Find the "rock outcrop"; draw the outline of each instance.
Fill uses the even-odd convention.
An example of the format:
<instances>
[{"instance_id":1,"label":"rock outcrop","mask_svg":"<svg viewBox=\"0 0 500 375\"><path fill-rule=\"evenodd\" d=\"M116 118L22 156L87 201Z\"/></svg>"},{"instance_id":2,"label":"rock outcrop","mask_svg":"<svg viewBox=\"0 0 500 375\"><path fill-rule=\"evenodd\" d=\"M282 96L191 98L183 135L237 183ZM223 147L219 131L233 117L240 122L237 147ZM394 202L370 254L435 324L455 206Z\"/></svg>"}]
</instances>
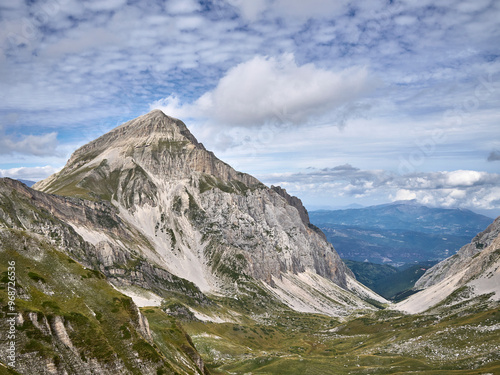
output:
<instances>
[{"instance_id":1,"label":"rock outcrop","mask_svg":"<svg viewBox=\"0 0 500 375\"><path fill-rule=\"evenodd\" d=\"M114 289L102 273L79 263L80 252L74 251L73 246L83 246L80 251L88 252L87 257L91 258L93 245L85 242L70 226L51 216L49 212L26 199L16 187L20 182L0 180L0 264L11 266L9 279L8 271L2 272L2 282L11 281L1 292L2 308L0 312L0 328L2 332L11 332L16 354L10 357L7 350L0 351L0 361L7 374L6 365L16 370L8 372L23 374L144 374L170 373L189 374L204 374L208 373L189 337L183 332L165 334L161 329L152 334L147 317L141 313L132 300ZM13 305L7 305L7 296L14 294L16 298Z\"/></svg>"},{"instance_id":2,"label":"rock outcrop","mask_svg":"<svg viewBox=\"0 0 500 375\"><path fill-rule=\"evenodd\" d=\"M289 195L286 190L280 187L281 186L277 186L271 185L271 189L278 193L279 195L285 199L288 204L294 207L298 210L300 218L301 218L303 223L306 225L311 225L308 213L306 209L303 205L301 200L297 197Z\"/></svg>"}]
</instances>

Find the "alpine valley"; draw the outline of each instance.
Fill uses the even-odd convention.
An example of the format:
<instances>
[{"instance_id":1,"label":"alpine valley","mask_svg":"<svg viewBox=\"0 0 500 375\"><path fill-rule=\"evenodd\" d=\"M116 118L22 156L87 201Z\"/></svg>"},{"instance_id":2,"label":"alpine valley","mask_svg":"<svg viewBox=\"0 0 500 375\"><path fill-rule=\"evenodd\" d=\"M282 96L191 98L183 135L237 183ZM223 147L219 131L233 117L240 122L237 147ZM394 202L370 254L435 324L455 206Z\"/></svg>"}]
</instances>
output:
<instances>
[{"instance_id":1,"label":"alpine valley","mask_svg":"<svg viewBox=\"0 0 500 375\"><path fill-rule=\"evenodd\" d=\"M0 353L0 374L393 374L500 374L500 218L453 256L429 269L417 283L414 295L394 305L356 280L321 230L312 224L302 202L279 187L267 187L252 176L234 170L199 143L182 122L156 110L122 125L75 151L63 169L30 188L19 181L0 178L0 269L2 280L0 292L2 347Z\"/></svg>"}]
</instances>

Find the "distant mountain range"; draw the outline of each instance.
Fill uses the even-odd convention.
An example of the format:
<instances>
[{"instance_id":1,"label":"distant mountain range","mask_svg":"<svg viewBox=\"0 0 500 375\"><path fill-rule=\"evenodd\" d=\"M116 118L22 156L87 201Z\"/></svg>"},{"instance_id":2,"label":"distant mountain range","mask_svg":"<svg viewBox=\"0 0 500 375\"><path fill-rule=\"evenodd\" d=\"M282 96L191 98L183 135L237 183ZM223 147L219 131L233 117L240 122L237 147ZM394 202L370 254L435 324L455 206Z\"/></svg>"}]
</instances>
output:
<instances>
[{"instance_id":1,"label":"distant mountain range","mask_svg":"<svg viewBox=\"0 0 500 375\"><path fill-rule=\"evenodd\" d=\"M475 299L481 303L487 303L491 301L500 301L500 216L483 231L475 236L469 243L465 245L453 256L446 259L429 269L425 273L415 284L414 291L418 292L394 306L398 310L413 314L426 311L430 308L443 311L455 310L455 314L460 315L459 309L465 309L470 308L471 301ZM496 323L499 317L495 317Z\"/></svg>"},{"instance_id":2,"label":"distant mountain range","mask_svg":"<svg viewBox=\"0 0 500 375\"><path fill-rule=\"evenodd\" d=\"M29 187L32 187L36 182L31 180L19 179L17 180L23 183Z\"/></svg>"},{"instance_id":3,"label":"distant mountain range","mask_svg":"<svg viewBox=\"0 0 500 375\"><path fill-rule=\"evenodd\" d=\"M469 210L434 208L421 205L413 201L398 201L393 203L354 209L313 211L309 213L311 222L321 228L342 258L356 261L398 265L426 261L440 261L456 253L460 247L467 243L479 232L485 229L491 222L491 218L477 214Z\"/></svg>"}]
</instances>

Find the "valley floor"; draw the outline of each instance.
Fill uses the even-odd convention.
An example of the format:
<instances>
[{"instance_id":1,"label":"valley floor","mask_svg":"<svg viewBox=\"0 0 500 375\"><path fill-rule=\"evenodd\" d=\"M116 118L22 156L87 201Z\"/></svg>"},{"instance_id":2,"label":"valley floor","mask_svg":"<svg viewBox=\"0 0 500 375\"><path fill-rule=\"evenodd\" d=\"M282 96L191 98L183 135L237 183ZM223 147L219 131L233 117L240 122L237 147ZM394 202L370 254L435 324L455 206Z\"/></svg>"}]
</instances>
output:
<instances>
[{"instance_id":1,"label":"valley floor","mask_svg":"<svg viewBox=\"0 0 500 375\"><path fill-rule=\"evenodd\" d=\"M438 308L426 314L416 315L405 315L392 310L382 310L353 318L343 322L325 316L284 311L272 317L266 314L255 316L253 321L233 323L220 323L193 321L182 323L189 334L212 374L298 374L302 375L325 374L405 374L410 373L433 374L500 374L500 312L498 304L488 300L487 295L458 306ZM143 313L151 320L155 314L146 308Z\"/></svg>"}]
</instances>

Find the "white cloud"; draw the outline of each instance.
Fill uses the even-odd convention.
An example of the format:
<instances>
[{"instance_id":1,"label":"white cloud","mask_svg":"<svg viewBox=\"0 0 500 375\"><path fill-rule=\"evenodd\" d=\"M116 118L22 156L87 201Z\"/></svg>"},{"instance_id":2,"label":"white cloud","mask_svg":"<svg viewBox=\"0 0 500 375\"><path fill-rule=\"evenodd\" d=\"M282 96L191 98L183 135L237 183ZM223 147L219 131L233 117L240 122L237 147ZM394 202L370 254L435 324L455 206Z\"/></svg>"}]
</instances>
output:
<instances>
[{"instance_id":1,"label":"white cloud","mask_svg":"<svg viewBox=\"0 0 500 375\"><path fill-rule=\"evenodd\" d=\"M471 171L457 170L459 171L455 171L449 172L446 176L446 180L447 185L453 187L468 186L472 186L482 180L487 174L483 172Z\"/></svg>"},{"instance_id":2,"label":"white cloud","mask_svg":"<svg viewBox=\"0 0 500 375\"><path fill-rule=\"evenodd\" d=\"M417 196L415 192L405 189L399 189L396 193L394 200L399 201L409 200L413 200L417 198Z\"/></svg>"},{"instance_id":3,"label":"white cloud","mask_svg":"<svg viewBox=\"0 0 500 375\"><path fill-rule=\"evenodd\" d=\"M195 12L201 9L200 5L197 1L191 0L167 0L165 6L168 13L177 15L178 14L183 14Z\"/></svg>"},{"instance_id":4,"label":"white cloud","mask_svg":"<svg viewBox=\"0 0 500 375\"><path fill-rule=\"evenodd\" d=\"M86 1L84 4L85 6L94 11L110 11L118 9L126 5L127 1L128 0L93 0L89 1Z\"/></svg>"},{"instance_id":5,"label":"white cloud","mask_svg":"<svg viewBox=\"0 0 500 375\"><path fill-rule=\"evenodd\" d=\"M413 25L418 20L413 16L406 15L403 15L395 17L394 22L398 25L404 26Z\"/></svg>"},{"instance_id":6,"label":"white cloud","mask_svg":"<svg viewBox=\"0 0 500 375\"><path fill-rule=\"evenodd\" d=\"M185 16L177 16L174 21L175 25L175 29L183 31L188 30L193 30L201 27L204 23L204 18L200 16L192 15L187 15Z\"/></svg>"},{"instance_id":7,"label":"white cloud","mask_svg":"<svg viewBox=\"0 0 500 375\"><path fill-rule=\"evenodd\" d=\"M163 109L167 113L191 114L187 117L204 117L219 124L239 126L258 126L275 121L298 124L303 124L313 120L321 120L328 116L332 118L337 110L343 106L354 103L359 99L373 91L377 83L365 67L355 67L336 72L319 68L312 64L297 65L292 54L285 54L278 57L266 57L258 56L229 70L212 91L207 92L190 105L181 105L177 96L170 96L162 100L152 103L151 108Z\"/></svg>"},{"instance_id":8,"label":"white cloud","mask_svg":"<svg viewBox=\"0 0 500 375\"><path fill-rule=\"evenodd\" d=\"M428 190L418 190L412 191L398 190L395 196L394 200L399 200L414 199L418 202L425 205L449 208L465 208L475 210L500 210L500 188L496 186L486 186L478 188L456 189L448 188Z\"/></svg>"},{"instance_id":9,"label":"white cloud","mask_svg":"<svg viewBox=\"0 0 500 375\"><path fill-rule=\"evenodd\" d=\"M470 14L470 13L479 11L483 10L488 7L491 3L491 0L477 0L473 2L469 1L463 1L459 3L456 7L459 11Z\"/></svg>"},{"instance_id":10,"label":"white cloud","mask_svg":"<svg viewBox=\"0 0 500 375\"><path fill-rule=\"evenodd\" d=\"M314 17L322 17L326 18L338 15L342 10L346 10L346 6L348 5L348 1L342 0L338 1L324 0L311 0L307 1L299 0L275 0L273 10L278 14L301 19L306 19Z\"/></svg>"},{"instance_id":11,"label":"white cloud","mask_svg":"<svg viewBox=\"0 0 500 375\"><path fill-rule=\"evenodd\" d=\"M186 119L192 117L196 115L193 110L190 106L182 105L180 100L176 95L172 95L165 98L161 99L154 102L150 105L150 109L160 109L169 116L181 119Z\"/></svg>"},{"instance_id":12,"label":"white cloud","mask_svg":"<svg viewBox=\"0 0 500 375\"><path fill-rule=\"evenodd\" d=\"M61 56L65 54L74 54L84 52L97 48L115 45L116 43L120 42L120 37L107 29L101 28L97 28L89 30L81 31L77 32L75 36L71 38L62 39L55 43L47 47L44 51L44 56L54 57Z\"/></svg>"},{"instance_id":13,"label":"white cloud","mask_svg":"<svg viewBox=\"0 0 500 375\"><path fill-rule=\"evenodd\" d=\"M0 178L9 177L15 179L22 179L26 180L37 181L45 178L59 171L62 168L55 168L51 166L44 166L40 167L23 167L7 169L0 169Z\"/></svg>"},{"instance_id":14,"label":"white cloud","mask_svg":"<svg viewBox=\"0 0 500 375\"><path fill-rule=\"evenodd\" d=\"M269 4L268 0L254 0L250 1L246 0L228 0L228 3L237 8L245 19L252 21L256 20L261 13L268 8Z\"/></svg>"},{"instance_id":15,"label":"white cloud","mask_svg":"<svg viewBox=\"0 0 500 375\"><path fill-rule=\"evenodd\" d=\"M43 156L51 156L57 153L56 149L58 145L57 136L57 132L54 132L42 135L30 135L24 136L19 139L15 139L11 136L8 136L4 134L0 134L0 155L3 155L15 153L28 155Z\"/></svg>"},{"instance_id":16,"label":"white cloud","mask_svg":"<svg viewBox=\"0 0 500 375\"><path fill-rule=\"evenodd\" d=\"M299 193L299 196L316 195L326 206L325 198L331 201L347 198L378 198L383 197L382 201L413 200L425 205L452 208L464 208L480 210L500 210L500 174L466 170L420 173L404 175L399 175L379 170L362 170L344 165L339 167L320 169L313 169L305 173L294 173L268 175L263 178L266 183L285 185L293 195Z\"/></svg>"}]
</instances>

